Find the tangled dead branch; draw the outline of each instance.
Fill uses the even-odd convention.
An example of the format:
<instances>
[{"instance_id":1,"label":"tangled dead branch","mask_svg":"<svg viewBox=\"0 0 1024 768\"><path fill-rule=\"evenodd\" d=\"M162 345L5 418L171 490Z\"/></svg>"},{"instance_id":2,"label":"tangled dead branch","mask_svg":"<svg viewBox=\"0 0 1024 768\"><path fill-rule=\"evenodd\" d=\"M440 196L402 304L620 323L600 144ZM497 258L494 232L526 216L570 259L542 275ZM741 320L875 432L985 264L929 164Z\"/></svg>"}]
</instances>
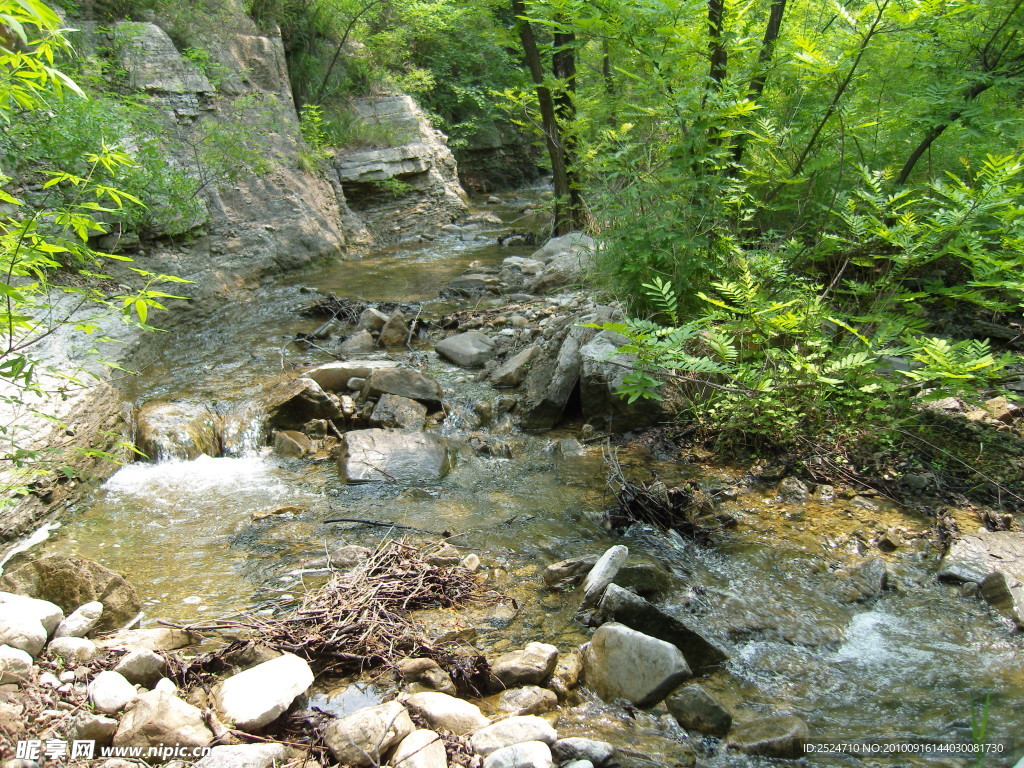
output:
<instances>
[{"instance_id":1,"label":"tangled dead branch","mask_svg":"<svg viewBox=\"0 0 1024 768\"><path fill-rule=\"evenodd\" d=\"M392 663L408 656L430 656L450 670L457 685L469 691L480 678L479 661L475 656L464 657L447 648L436 648L426 637L423 629L410 614L418 609L455 607L476 601L494 600L498 597L484 592L474 574L461 566L431 564L425 551L402 541L388 540L353 570L335 573L328 583L307 593L296 610L289 615L269 619L249 616L242 620L223 620L210 623L202 629L249 629L262 644L303 657L321 671L335 673L355 671ZM225 655L238 648L230 646L194 660L187 668L179 670L179 680L188 683L217 672L226 662Z\"/></svg>"},{"instance_id":2,"label":"tangled dead branch","mask_svg":"<svg viewBox=\"0 0 1024 768\"><path fill-rule=\"evenodd\" d=\"M651 483L630 481L625 476L615 452L606 447L604 457L609 469L608 485L614 494L617 505L606 513L606 520L611 528L620 529L636 523L650 525L662 531L674 530L684 537L704 543L710 543L711 533L723 525L713 517L713 499L694 482L690 481L681 486L670 488L660 481Z\"/></svg>"}]
</instances>

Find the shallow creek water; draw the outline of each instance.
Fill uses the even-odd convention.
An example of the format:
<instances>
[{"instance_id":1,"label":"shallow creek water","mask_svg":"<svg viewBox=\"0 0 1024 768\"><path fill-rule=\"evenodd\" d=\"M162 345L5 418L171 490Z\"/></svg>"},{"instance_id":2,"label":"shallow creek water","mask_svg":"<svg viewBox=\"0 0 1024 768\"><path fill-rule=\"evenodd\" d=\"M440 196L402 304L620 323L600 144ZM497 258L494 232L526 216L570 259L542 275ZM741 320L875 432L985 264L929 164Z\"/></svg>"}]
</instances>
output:
<instances>
[{"instance_id":1,"label":"shallow creek water","mask_svg":"<svg viewBox=\"0 0 1024 768\"><path fill-rule=\"evenodd\" d=\"M704 681L734 712L736 721L781 711L806 719L814 738L827 741L971 741L971 716L989 696L987 738L1003 740L1007 751L980 764L1011 767L1024 751L1024 670L1021 638L980 602L934 580L938 552L911 534L907 546L886 557L896 587L870 606L846 603L835 569L871 553L860 541L894 525L921 532L927 523L883 502L841 499L829 507L785 505L771 486L738 487L722 504L739 522L707 548L639 529L617 538L600 526L600 513L610 505L600 447L570 456L551 448L567 432L529 437L500 424L493 428L514 445L513 458L468 458L440 483L414 487L342 484L332 463L279 459L242 438L236 456L125 466L78 506L31 556L72 550L124 573L144 598L149 616L189 621L257 608L265 610L303 586L302 566L344 543L376 545L387 529L322 522L331 517L365 518L457 535L452 543L481 555L489 582L519 604L477 614L481 648L502 652L539 639L567 648L585 641L589 631L574 620L576 600L541 590L540 571L546 564L570 556L599 553L613 543L627 543L633 556L658 560L673 574L666 606L688 612L733 654L725 668ZM143 374L124 385L125 400L141 403L153 399L215 403L220 413L236 413L241 432L252 418L248 405L269 382L294 377L296 368L327 361L318 350L299 351L289 340L319 323L295 312L312 298L301 285L367 300L430 300L474 259L493 264L515 252L482 243L443 243L396 247L289 276L176 331L137 364ZM587 701L562 713L560 733L600 736L670 761L679 732L665 725L663 709L630 719L613 706ZM654 473L670 484L689 478L724 488L743 477L743 469L704 466L638 451L620 456L627 470L646 480ZM441 361L426 346L415 354L441 382L456 408L443 430L460 435L473 401L497 396L495 391ZM953 757L818 755L805 761L817 765L967 765ZM377 699L373 685L335 696L321 692L317 703L346 711ZM773 764L734 756L706 758L708 766ZM509 223L525 199L511 196L496 210ZM286 505L296 511L255 521L254 514ZM424 314L447 312L451 304L425 303Z\"/></svg>"}]
</instances>

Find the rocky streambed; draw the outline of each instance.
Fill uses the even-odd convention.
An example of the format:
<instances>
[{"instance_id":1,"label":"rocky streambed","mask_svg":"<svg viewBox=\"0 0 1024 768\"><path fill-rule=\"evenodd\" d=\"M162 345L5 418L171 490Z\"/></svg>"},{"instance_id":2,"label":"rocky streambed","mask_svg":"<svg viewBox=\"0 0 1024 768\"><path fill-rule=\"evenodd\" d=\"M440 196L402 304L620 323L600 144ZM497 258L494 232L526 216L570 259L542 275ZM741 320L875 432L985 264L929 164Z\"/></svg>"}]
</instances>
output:
<instances>
[{"instance_id":1,"label":"rocky streambed","mask_svg":"<svg viewBox=\"0 0 1024 768\"><path fill-rule=\"evenodd\" d=\"M966 535L945 558L934 520L859 489L806 484L769 466L720 467L653 437L614 438L622 473L649 490L699 506L709 533L703 542L607 516L621 502L607 485L606 437L663 418L657 409L629 410L612 393L622 369L607 360L615 340L583 324L612 319L617 311L568 286L587 253L587 240L575 236L540 250L492 245L526 205L501 199L456 230L277 284L178 330L159 357L139 360L145 374L124 389L135 410L136 443L155 460L127 465L65 518L49 540L10 561L3 590L33 592L16 574L69 551L101 563L134 583L144 628L107 643L94 626L83 656L63 656L47 625L14 664L3 694L15 709L27 683L45 704L20 715L27 736L97 708L90 688L148 637L167 683L124 675L120 708L92 712L114 742L137 738L125 723L165 721L163 705L185 713L229 764L318 763L415 765L479 763L493 765L765 765L792 759L823 765L968 765L975 758L922 747L987 741L999 747L982 764L1011 766L1018 757L1024 682L1020 674L1020 533L979 533L975 509L947 510ZM363 571L368 556L398 538L423 551L427 566L472 579L486 599L418 609L413 617L424 644L363 668L327 668L295 647L230 646L293 614L311 592ZM235 677L246 692L277 693L280 710L264 723L226 712L217 694ZM817 742L919 744L898 755L802 752ZM104 596L84 593L51 599L66 615ZM205 658L225 661L190 677L183 671ZM476 688L464 686L459 669L479 672ZM170 663L167 646L195 642ZM140 726L147 744L171 736ZM986 710L986 733L971 728Z\"/></svg>"}]
</instances>

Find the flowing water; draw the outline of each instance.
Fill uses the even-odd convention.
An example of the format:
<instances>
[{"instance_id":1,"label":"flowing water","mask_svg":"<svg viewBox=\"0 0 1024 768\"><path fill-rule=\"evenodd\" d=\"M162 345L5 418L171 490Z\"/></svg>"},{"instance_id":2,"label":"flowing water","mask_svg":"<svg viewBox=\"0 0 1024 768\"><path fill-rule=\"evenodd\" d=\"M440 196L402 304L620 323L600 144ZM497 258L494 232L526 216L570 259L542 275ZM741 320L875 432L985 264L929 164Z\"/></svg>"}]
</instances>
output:
<instances>
[{"instance_id":1,"label":"flowing water","mask_svg":"<svg viewBox=\"0 0 1024 768\"><path fill-rule=\"evenodd\" d=\"M434 300L439 289L473 262L494 263L517 251L479 243L441 243L396 247L289 276L178 330L137 364L143 373L125 385L125 398L138 404L154 399L207 404L236 423L233 456L126 465L73 511L47 541L15 559L72 550L124 573L145 599L148 616L187 621L243 610L268 610L300 588L325 552L347 543L373 546L389 533L384 528L322 522L333 517L368 519L454 535L458 547L481 554L494 587L516 598L518 606L478 615L482 647L501 652L540 639L567 648L585 641L589 631L576 622L574 597L541 591L539 572L549 561L598 552L624 540L633 555L660 562L672 574L667 606L689 613L733 654L725 668L704 681L740 719L778 712L797 714L809 723L813 738L829 741L972 741L971 718L988 702L987 738L1001 740L1007 751L978 764L1011 767L1024 751L1024 674L1022 640L978 601L934 580L938 554L919 539L887 558L895 587L870 605L847 603L834 570L861 557L865 537L893 525L922 530L926 523L896 508L844 498L829 507L794 507L779 501L773 488L738 486L722 505L739 523L707 548L641 529L613 537L599 523L609 500L600 448L561 451L564 433L524 436L499 423L489 429L511 445L513 458L465 457L444 481L423 486L343 485L332 463L281 459L262 449L251 404L272 383L294 377L298 368L327 360L317 349L299 350L290 340L318 324L295 311L312 300L304 286L365 300L424 301L423 314L443 315L452 305ZM666 724L663 710L629 715L592 699L562 713L562 733L595 734L669 759L682 733ZM638 451L621 456L626 469L647 480L653 472L670 484L691 478L725 489L744 474L737 468L691 465L677 458ZM440 362L426 347L415 354L441 382L455 408L444 429L454 435L471 423L471 403L497 395L466 372ZM815 765L968 765L961 759L846 755L807 757ZM348 690L336 705L348 709L376 698L372 685ZM734 756L707 758L709 766L773 764ZM526 198L509 197L497 211L509 222Z\"/></svg>"}]
</instances>

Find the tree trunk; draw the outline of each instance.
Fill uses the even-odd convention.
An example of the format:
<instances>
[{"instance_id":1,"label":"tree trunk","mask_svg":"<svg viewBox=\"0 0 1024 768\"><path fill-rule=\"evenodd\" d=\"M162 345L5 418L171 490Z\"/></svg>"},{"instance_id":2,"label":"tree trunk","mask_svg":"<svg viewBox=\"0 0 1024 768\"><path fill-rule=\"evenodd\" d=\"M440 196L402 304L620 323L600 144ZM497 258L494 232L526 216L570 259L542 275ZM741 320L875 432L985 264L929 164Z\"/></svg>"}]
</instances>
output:
<instances>
[{"instance_id":1,"label":"tree trunk","mask_svg":"<svg viewBox=\"0 0 1024 768\"><path fill-rule=\"evenodd\" d=\"M768 69L773 57L775 46L781 31L787 0L773 0L753 77L748 88L748 100L757 101L762 94L767 80ZM741 164L745 146L745 140L743 134L738 134L733 145L733 162L732 173L735 177Z\"/></svg>"},{"instance_id":2,"label":"tree trunk","mask_svg":"<svg viewBox=\"0 0 1024 768\"><path fill-rule=\"evenodd\" d=\"M708 12L709 56L710 61L709 76L713 90L720 91L727 72L727 51L724 44L724 0L708 0Z\"/></svg>"},{"instance_id":3,"label":"tree trunk","mask_svg":"<svg viewBox=\"0 0 1024 768\"><path fill-rule=\"evenodd\" d=\"M525 17L525 8L522 0L512 0L512 11L516 21L517 31L523 48L525 60L535 87L545 141L551 165L555 197L555 219L552 233L557 236L567 234L580 228L583 223L577 219L582 215L580 208L574 207L574 200L579 202L579 197L570 168L570 161L559 125L554 96L545 83L545 74L541 56L532 27ZM575 72L575 58L573 54L568 62L563 60L560 66ZM567 106L560 95L558 108L561 112Z\"/></svg>"}]
</instances>

